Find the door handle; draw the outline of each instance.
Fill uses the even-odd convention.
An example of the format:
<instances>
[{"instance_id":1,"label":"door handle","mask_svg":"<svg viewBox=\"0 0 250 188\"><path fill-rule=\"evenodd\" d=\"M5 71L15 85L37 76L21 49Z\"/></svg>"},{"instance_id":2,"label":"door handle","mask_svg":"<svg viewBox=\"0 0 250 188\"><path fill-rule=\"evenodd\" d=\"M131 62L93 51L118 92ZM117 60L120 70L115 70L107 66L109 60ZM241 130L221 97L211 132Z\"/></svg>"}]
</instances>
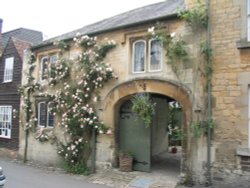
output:
<instances>
[{"instance_id":1,"label":"door handle","mask_svg":"<svg viewBox=\"0 0 250 188\"><path fill-rule=\"evenodd\" d=\"M139 161L135 159L134 162L135 163L139 163L143 165L147 165L149 163L145 161Z\"/></svg>"}]
</instances>

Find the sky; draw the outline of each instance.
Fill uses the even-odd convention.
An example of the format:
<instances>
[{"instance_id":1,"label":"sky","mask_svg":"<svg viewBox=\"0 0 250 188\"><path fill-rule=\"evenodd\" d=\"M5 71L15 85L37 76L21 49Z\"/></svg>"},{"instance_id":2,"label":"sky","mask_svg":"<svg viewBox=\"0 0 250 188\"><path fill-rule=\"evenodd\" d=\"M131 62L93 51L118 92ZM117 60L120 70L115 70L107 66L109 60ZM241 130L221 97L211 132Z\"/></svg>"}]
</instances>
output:
<instances>
[{"instance_id":1,"label":"sky","mask_svg":"<svg viewBox=\"0 0 250 188\"><path fill-rule=\"evenodd\" d=\"M22 27L43 32L44 38L46 39L50 38L78 29L82 27L102 20L136 8L159 2L163 1L165 0L1 0L1 7L0 16L3 20L2 33Z\"/></svg>"}]
</instances>

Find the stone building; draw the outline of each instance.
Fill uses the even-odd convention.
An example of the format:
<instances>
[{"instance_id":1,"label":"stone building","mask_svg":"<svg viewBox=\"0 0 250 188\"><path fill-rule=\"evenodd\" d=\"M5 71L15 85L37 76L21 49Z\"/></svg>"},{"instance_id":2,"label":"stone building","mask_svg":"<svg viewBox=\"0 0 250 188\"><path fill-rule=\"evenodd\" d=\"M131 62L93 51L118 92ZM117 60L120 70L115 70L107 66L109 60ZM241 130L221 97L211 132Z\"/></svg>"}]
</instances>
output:
<instances>
[{"instance_id":1,"label":"stone building","mask_svg":"<svg viewBox=\"0 0 250 188\"><path fill-rule=\"evenodd\" d=\"M194 0L167 0L160 3L146 6L118 15L84 27L80 29L45 41L32 47L32 51L36 58L34 71L32 75L37 83L43 85L43 90L47 91L47 95L56 91L57 86L49 87L44 74L49 65L55 64L60 56L73 59L80 53L79 48L74 45L74 39L77 34L83 36L97 36L97 42L104 42L107 38L116 41L116 46L106 57L104 62L110 64L114 72L118 77L104 85L99 91L100 95L94 105L101 120L112 130L113 134L97 134L96 149L90 157L97 166L118 166L118 154L121 149L131 150L135 157L134 170L151 171L154 164L152 158L164 152L168 152L170 145L168 124L169 120L167 115L172 102L178 102L182 112L182 139L181 144L182 150L180 170L185 176L185 180L203 183L207 182L211 183L213 178L224 180L236 177L246 178L249 170L249 113L248 106L249 102L248 63L248 36L249 31L248 22L249 16L247 8L250 2L246 0L239 1L231 0L219 1L209 0L202 6ZM49 102L40 97L39 92L35 92L31 97L33 116L39 120L35 124L34 133L21 131L21 138L19 154L25 158L47 164L60 164L60 159L57 154L57 146L48 142L41 143L41 136L63 138L62 129L57 123L62 117L56 113L54 117L49 111ZM145 128L134 116L131 110L131 98L138 93L148 93L155 104L155 112L150 128ZM199 10L209 17L208 22L191 24L180 18L177 13L186 10ZM166 38L172 41L166 47L160 39L154 38L150 34L159 32L164 33ZM20 110L24 127L26 125L24 111ZM80 76L75 70L75 75L70 75L77 80ZM57 45L53 44L63 44L64 51ZM23 84L28 83L24 77ZM174 45L179 45L177 50ZM180 48L182 53L178 53ZM28 69L27 64L24 69Z\"/></svg>"}]
</instances>

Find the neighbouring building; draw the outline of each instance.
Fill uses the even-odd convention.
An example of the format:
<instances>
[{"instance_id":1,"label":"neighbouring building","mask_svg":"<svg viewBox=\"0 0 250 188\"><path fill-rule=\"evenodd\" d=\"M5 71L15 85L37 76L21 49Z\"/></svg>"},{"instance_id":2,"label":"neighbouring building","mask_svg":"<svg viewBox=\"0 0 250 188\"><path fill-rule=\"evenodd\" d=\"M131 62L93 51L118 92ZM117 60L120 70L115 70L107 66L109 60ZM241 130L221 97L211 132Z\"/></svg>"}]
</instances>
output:
<instances>
[{"instance_id":1,"label":"neighbouring building","mask_svg":"<svg viewBox=\"0 0 250 188\"><path fill-rule=\"evenodd\" d=\"M250 156L249 93L250 60L249 51L249 12L250 0L219 0L200 1L208 8L204 11L209 18L205 24L194 27L178 16L178 11L191 10L198 7L198 11L203 9L196 0L167 0L162 2L139 8L101 21L72 32L42 42L31 47L32 51L36 58L34 71L32 75L48 94L55 92L58 86L48 85L50 74L46 74L46 70L52 65L57 64L60 57L72 59L78 57L82 58L89 53L78 56L79 48L74 45L76 35L97 37L98 42L106 41L106 38L114 40L117 45L107 56L104 62L110 64L118 78L106 84L100 90L98 100L95 104L99 118L114 131L112 135L98 134L94 156L96 165L118 167L118 154L121 149L130 149L136 158L134 168L143 171L151 171L154 157L168 150L170 145L168 124L169 120L167 115L173 102L178 102L182 112L182 139L181 143L182 151L180 168L187 181L203 183L215 179L224 181L235 178L248 178L250 165L249 160ZM64 116L56 112L54 117L49 110L49 99L41 97L38 90L32 97L33 105L31 110L37 121L34 132L27 135L24 131L20 131L20 147L19 154L29 160L38 161L45 164L60 164L60 159L57 154L56 144L38 142L44 130L47 136L64 138L62 127L57 124ZM150 128L146 128L137 121L131 110L131 98L138 93L149 93L155 104L155 113ZM160 31L168 34L164 37L172 41L165 46L162 40L152 37L152 33L156 32L160 22ZM62 51L58 44L63 44L57 41L64 41L66 51ZM79 80L80 76L76 69L75 74L70 77ZM24 111L21 110L22 123L26 125ZM77 90L73 98L78 99L79 94ZM65 85L65 93L69 86ZM28 71L28 64L24 69ZM24 77L23 84L27 83ZM172 44L177 45L174 49Z\"/></svg>"},{"instance_id":2,"label":"neighbouring building","mask_svg":"<svg viewBox=\"0 0 250 188\"><path fill-rule=\"evenodd\" d=\"M1 49L0 64L0 145L1 155L7 155L16 156L19 148L19 135L20 125L19 121L20 103L20 94L18 90L21 85L22 71L23 58L25 53L25 50L29 49L31 45L42 41L42 34L41 32L23 28L21 28L2 33L0 34L0 45ZM2 29L2 19L1 21L1 27Z\"/></svg>"}]
</instances>

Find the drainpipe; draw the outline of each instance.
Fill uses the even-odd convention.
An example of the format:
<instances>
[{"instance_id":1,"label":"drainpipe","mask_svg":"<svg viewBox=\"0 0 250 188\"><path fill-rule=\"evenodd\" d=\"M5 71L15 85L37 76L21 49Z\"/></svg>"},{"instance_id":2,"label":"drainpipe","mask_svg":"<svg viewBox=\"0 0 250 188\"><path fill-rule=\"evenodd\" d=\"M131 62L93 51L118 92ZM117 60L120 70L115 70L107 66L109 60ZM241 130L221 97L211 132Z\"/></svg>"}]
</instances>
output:
<instances>
[{"instance_id":1,"label":"drainpipe","mask_svg":"<svg viewBox=\"0 0 250 188\"><path fill-rule=\"evenodd\" d=\"M30 129L26 127L25 134L25 142L24 151L24 155L23 162L26 163L27 161L28 144L29 130ZM30 120L30 113L28 112L26 112L26 122L29 122ZM27 95L28 100L30 100L30 91L28 88Z\"/></svg>"},{"instance_id":2,"label":"drainpipe","mask_svg":"<svg viewBox=\"0 0 250 188\"><path fill-rule=\"evenodd\" d=\"M212 108L211 110L212 104L212 96L211 92L212 88L212 82L211 84L212 74L208 75L208 119L208 124L207 128L208 133L207 142L207 181L208 185L212 185L211 170L211 129L210 124L212 120ZM207 13L209 20L208 19L207 32L207 41L208 49L212 48L211 47L211 23L210 0L207 0ZM208 66L212 67L212 63L210 55L208 55L208 59L207 60Z\"/></svg>"},{"instance_id":3,"label":"drainpipe","mask_svg":"<svg viewBox=\"0 0 250 188\"><path fill-rule=\"evenodd\" d=\"M92 128L92 137L91 146L92 150L91 155L91 172L92 174L95 173L96 167L95 165L96 161L96 129L94 128Z\"/></svg>"}]
</instances>

